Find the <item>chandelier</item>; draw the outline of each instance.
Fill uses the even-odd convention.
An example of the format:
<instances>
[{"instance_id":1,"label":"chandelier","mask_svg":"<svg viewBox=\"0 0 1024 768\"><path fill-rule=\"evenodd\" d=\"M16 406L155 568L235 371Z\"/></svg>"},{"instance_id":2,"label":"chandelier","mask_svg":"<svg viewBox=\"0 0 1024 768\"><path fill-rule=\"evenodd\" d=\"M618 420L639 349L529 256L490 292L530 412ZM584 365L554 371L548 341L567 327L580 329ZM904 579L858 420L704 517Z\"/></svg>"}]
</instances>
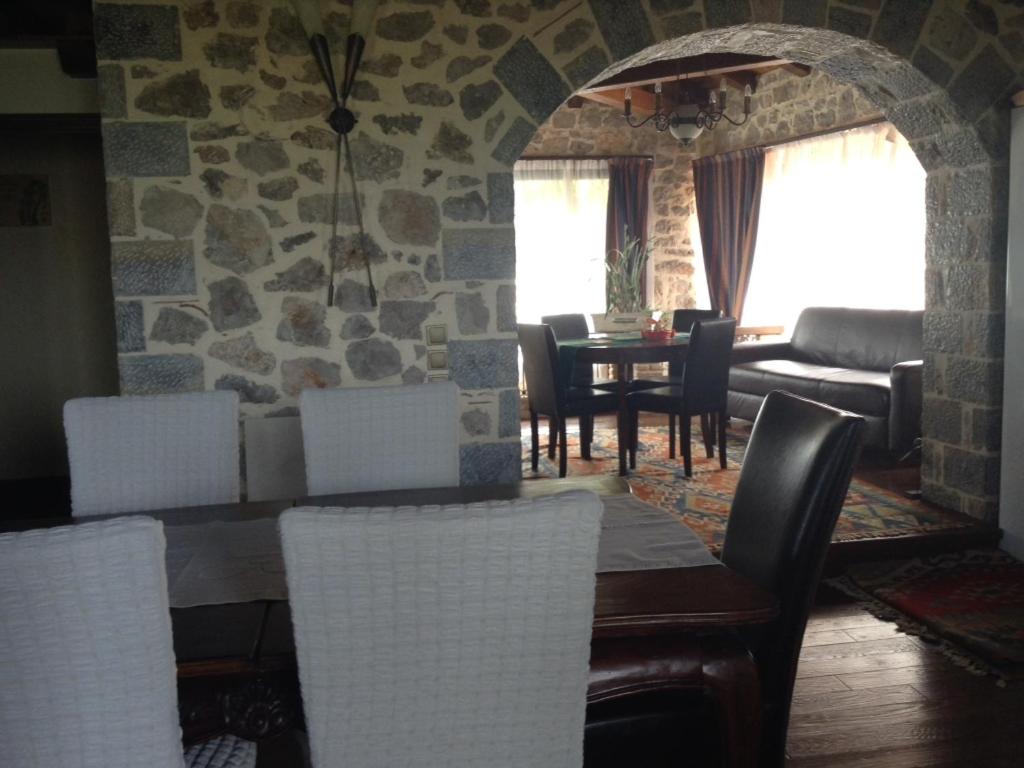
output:
<instances>
[{"instance_id":1,"label":"chandelier","mask_svg":"<svg viewBox=\"0 0 1024 768\"><path fill-rule=\"evenodd\" d=\"M661 132L668 130L674 137L685 145L689 145L704 130L713 130L723 119L735 126L743 125L750 118L752 89L748 83L744 88L743 99L743 117L735 120L726 113L726 104L727 90L723 79L717 93L710 89L704 103L685 103L677 105L667 110L663 109L662 85L661 81L654 83L654 111L641 121L633 117L631 89L626 87L624 97L624 117L628 125L636 129L652 121L654 128Z\"/></svg>"}]
</instances>

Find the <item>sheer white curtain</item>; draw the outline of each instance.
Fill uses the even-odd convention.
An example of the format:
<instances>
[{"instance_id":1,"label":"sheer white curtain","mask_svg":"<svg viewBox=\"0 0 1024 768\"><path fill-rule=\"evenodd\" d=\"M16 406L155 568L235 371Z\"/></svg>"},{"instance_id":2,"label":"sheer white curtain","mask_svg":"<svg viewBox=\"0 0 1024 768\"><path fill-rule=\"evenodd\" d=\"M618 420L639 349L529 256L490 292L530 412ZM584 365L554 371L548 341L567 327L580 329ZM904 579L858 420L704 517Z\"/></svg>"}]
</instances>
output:
<instances>
[{"instance_id":1,"label":"sheer white curtain","mask_svg":"<svg viewBox=\"0 0 1024 768\"><path fill-rule=\"evenodd\" d=\"M871 308L924 309L925 236L925 172L905 139L889 123L883 123L779 146L767 152L758 237L750 284L742 319L743 326L784 325L788 336L802 308L809 306L847 306Z\"/></svg>"},{"instance_id":2,"label":"sheer white curtain","mask_svg":"<svg viewBox=\"0 0 1024 768\"><path fill-rule=\"evenodd\" d=\"M573 312L593 313L605 311L605 244L608 185L608 167L606 161L586 159L559 159L555 160L519 160L514 167L516 262L516 311L519 322L537 323L542 315Z\"/></svg>"}]
</instances>

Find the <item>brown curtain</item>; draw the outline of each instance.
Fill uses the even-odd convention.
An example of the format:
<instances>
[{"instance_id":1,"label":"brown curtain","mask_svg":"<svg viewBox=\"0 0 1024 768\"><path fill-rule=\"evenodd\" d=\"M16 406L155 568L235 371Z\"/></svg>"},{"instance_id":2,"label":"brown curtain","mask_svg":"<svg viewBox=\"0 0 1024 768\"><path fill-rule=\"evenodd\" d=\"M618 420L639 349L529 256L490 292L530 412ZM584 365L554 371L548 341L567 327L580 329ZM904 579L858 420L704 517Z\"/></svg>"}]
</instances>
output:
<instances>
[{"instance_id":1,"label":"brown curtain","mask_svg":"<svg viewBox=\"0 0 1024 768\"><path fill-rule=\"evenodd\" d=\"M609 158L609 185L607 209L606 252L622 248L624 227L628 231L629 235L638 238L642 245L646 245L650 182L653 165L652 158L632 157Z\"/></svg>"},{"instance_id":2,"label":"brown curtain","mask_svg":"<svg viewBox=\"0 0 1024 768\"><path fill-rule=\"evenodd\" d=\"M693 162L697 214L712 308L740 321L751 272L757 235L765 159L764 148L754 148L698 159Z\"/></svg>"}]
</instances>

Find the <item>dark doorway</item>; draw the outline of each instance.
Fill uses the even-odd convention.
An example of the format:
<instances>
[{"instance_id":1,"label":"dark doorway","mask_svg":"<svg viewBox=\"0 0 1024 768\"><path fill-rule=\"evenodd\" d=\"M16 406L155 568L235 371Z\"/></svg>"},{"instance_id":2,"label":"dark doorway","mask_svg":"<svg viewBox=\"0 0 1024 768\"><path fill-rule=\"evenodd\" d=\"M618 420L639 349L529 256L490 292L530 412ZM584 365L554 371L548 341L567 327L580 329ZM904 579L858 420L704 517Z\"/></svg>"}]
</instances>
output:
<instances>
[{"instance_id":1,"label":"dark doorway","mask_svg":"<svg viewBox=\"0 0 1024 768\"><path fill-rule=\"evenodd\" d=\"M6 516L24 517L40 506L66 505L68 472L61 409L69 397L115 395L118 387L113 295L111 287L104 168L98 118L92 117L37 117L21 119L0 116L0 269L0 447L0 483L5 501L23 500L7 507Z\"/></svg>"}]
</instances>

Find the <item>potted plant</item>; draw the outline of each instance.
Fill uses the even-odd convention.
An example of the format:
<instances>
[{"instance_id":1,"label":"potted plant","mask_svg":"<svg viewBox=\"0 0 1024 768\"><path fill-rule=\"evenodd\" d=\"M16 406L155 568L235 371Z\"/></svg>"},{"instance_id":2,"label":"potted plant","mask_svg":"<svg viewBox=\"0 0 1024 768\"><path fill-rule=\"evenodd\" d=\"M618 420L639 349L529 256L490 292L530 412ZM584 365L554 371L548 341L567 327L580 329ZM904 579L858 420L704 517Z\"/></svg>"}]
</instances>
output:
<instances>
[{"instance_id":1,"label":"potted plant","mask_svg":"<svg viewBox=\"0 0 1024 768\"><path fill-rule=\"evenodd\" d=\"M595 329L600 332L635 332L644 330L654 313L645 307L644 292L644 275L652 249L650 244L642 244L638 238L632 236L624 228L622 248L609 251L606 260L606 276L607 312L603 315L594 315Z\"/></svg>"}]
</instances>

